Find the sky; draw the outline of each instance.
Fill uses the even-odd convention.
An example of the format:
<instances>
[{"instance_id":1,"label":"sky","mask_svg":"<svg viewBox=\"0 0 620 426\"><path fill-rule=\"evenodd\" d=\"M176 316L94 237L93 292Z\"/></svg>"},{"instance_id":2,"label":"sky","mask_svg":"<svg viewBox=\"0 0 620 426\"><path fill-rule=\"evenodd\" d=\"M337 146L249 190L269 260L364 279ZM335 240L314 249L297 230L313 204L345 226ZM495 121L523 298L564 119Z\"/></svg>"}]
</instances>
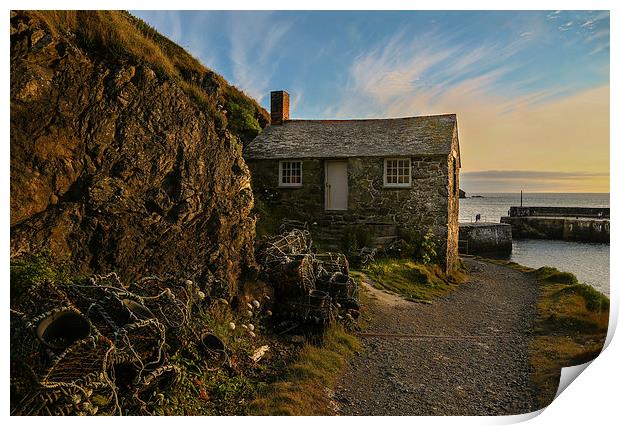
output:
<instances>
[{"instance_id":1,"label":"sky","mask_svg":"<svg viewBox=\"0 0 620 426\"><path fill-rule=\"evenodd\" d=\"M461 187L470 192L609 192L609 38L610 24L608 11L400 11L393 12L315 11L246 12L240 11L132 11L183 47L202 62L269 109L269 91L286 90L291 96L291 119L332 119L400 117L448 113L457 113L462 162Z\"/></svg>"}]
</instances>

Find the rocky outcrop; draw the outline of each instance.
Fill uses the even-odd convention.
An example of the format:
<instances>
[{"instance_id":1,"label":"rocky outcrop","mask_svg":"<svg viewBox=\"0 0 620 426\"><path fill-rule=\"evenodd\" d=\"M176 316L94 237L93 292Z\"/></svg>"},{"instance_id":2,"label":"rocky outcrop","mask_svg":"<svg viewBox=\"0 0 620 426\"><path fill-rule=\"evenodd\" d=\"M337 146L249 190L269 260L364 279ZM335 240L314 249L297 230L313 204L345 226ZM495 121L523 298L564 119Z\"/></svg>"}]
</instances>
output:
<instances>
[{"instance_id":1,"label":"rocky outcrop","mask_svg":"<svg viewBox=\"0 0 620 426\"><path fill-rule=\"evenodd\" d=\"M100 47L95 47L69 32L59 34L29 12L11 12L11 257L48 249L55 259L66 260L80 273L115 271L126 281L150 274L169 274L194 279L202 286L217 279L229 293L234 292L237 279L242 271L253 264L254 219L250 216L253 200L248 171L241 155L241 142L183 87L183 82L126 55L115 57ZM218 90L206 94L221 111L225 102Z\"/></svg>"}]
</instances>

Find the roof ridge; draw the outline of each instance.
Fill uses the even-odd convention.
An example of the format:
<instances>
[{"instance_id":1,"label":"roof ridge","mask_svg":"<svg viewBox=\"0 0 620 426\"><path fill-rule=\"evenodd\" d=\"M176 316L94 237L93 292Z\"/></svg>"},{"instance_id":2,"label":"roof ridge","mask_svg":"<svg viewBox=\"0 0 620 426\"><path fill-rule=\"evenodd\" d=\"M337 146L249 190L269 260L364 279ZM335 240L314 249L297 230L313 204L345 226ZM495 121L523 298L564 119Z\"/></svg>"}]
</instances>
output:
<instances>
[{"instance_id":1,"label":"roof ridge","mask_svg":"<svg viewBox=\"0 0 620 426\"><path fill-rule=\"evenodd\" d=\"M374 121L406 120L411 119L419 118L442 117L447 117L452 116L456 117L456 113L446 113L444 114L435 114L415 116L398 117L380 118L365 118L343 119L290 119L285 121L284 123L291 122L324 122L328 123L347 122Z\"/></svg>"}]
</instances>

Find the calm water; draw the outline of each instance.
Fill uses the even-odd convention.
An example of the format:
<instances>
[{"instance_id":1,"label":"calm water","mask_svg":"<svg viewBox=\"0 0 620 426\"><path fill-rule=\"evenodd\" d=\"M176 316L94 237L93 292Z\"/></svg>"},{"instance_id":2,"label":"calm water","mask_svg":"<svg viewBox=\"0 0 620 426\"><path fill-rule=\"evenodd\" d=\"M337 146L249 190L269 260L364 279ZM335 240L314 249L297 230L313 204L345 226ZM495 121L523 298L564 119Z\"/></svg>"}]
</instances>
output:
<instances>
[{"instance_id":1,"label":"calm water","mask_svg":"<svg viewBox=\"0 0 620 426\"><path fill-rule=\"evenodd\" d=\"M536 268L543 266L552 266L561 270L574 273L581 282L587 283L609 296L610 279L609 268L610 257L608 244L598 244L544 240L514 240L511 260L524 265ZM520 206L520 194L484 194L468 193L466 199L460 199L460 221L465 222L472 221L477 213L481 214L483 220L499 222L501 216L506 216L510 206ZM609 194L569 194L549 193L523 194L523 206L559 206L582 207L609 207ZM484 198L469 198L472 195L480 195Z\"/></svg>"}]
</instances>

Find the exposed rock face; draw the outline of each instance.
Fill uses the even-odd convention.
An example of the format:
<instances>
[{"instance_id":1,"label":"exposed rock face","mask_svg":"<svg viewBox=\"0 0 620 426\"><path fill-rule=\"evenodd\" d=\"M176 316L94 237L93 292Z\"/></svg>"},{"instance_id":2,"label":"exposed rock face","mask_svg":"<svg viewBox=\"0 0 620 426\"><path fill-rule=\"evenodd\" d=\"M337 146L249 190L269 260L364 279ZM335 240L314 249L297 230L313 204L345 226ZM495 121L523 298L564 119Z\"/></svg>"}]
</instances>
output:
<instances>
[{"instance_id":1,"label":"exposed rock face","mask_svg":"<svg viewBox=\"0 0 620 426\"><path fill-rule=\"evenodd\" d=\"M236 136L221 128L192 99L175 80L163 76L147 66L127 59L114 61L79 43L69 34L56 36L27 13L11 13L11 256L48 249L54 257L68 260L81 272L116 271L127 281L150 274L172 274L196 280L202 285L214 274L233 293L239 273L253 262L254 219L249 216L253 201L248 170L241 155L241 144Z\"/></svg>"}]
</instances>

